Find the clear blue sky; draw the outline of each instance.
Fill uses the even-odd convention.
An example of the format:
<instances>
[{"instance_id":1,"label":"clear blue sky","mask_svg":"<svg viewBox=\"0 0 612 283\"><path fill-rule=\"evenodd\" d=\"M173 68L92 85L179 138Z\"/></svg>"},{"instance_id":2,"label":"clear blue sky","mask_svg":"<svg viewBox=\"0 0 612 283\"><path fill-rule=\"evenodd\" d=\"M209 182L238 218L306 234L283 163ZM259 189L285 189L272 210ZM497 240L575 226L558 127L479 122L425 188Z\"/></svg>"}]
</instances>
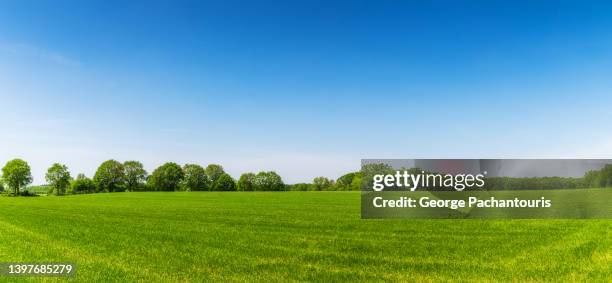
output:
<instances>
[{"instance_id":1,"label":"clear blue sky","mask_svg":"<svg viewBox=\"0 0 612 283\"><path fill-rule=\"evenodd\" d=\"M336 178L341 173L357 169L362 158L612 157L612 4L551 1L55 1L19 1L0 1L0 163L15 157L25 158L33 167L35 183L44 183L44 172L54 162L66 163L74 174L82 172L92 176L98 164L107 159L141 160L149 171L165 161L202 164L221 163L235 178L244 171L276 170L289 182L306 181L320 175Z\"/></svg>"}]
</instances>

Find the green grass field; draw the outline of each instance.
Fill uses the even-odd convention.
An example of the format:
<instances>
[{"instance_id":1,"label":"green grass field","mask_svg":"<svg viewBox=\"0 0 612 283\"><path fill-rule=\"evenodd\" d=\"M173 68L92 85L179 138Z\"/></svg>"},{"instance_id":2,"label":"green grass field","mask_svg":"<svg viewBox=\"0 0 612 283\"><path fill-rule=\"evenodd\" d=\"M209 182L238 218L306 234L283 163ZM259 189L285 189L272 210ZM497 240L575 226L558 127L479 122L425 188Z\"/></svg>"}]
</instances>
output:
<instances>
[{"instance_id":1,"label":"green grass field","mask_svg":"<svg viewBox=\"0 0 612 283\"><path fill-rule=\"evenodd\" d=\"M77 264L77 272L73 280L82 281L221 281L351 281L355 280L428 281L448 280L463 281L610 281L612 277L612 220L360 220L359 192L231 193L123 193L51 197L18 198L0 197L0 261L45 262L69 261Z\"/></svg>"}]
</instances>

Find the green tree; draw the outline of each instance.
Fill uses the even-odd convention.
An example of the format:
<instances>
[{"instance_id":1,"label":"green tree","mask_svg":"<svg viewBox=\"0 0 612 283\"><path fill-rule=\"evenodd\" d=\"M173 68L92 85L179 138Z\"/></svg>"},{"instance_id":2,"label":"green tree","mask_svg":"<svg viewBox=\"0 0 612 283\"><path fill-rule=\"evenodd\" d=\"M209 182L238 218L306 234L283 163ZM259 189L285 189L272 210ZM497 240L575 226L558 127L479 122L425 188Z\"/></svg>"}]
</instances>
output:
<instances>
[{"instance_id":1,"label":"green tree","mask_svg":"<svg viewBox=\"0 0 612 283\"><path fill-rule=\"evenodd\" d=\"M74 194L94 193L96 189L96 186L94 182L83 174L78 174L77 178L71 183L71 193Z\"/></svg>"},{"instance_id":2,"label":"green tree","mask_svg":"<svg viewBox=\"0 0 612 283\"><path fill-rule=\"evenodd\" d=\"M157 168L153 172L149 178L149 184L154 190L161 191L174 191L178 190L184 175L182 168L177 164L172 162L168 162Z\"/></svg>"},{"instance_id":3,"label":"green tree","mask_svg":"<svg viewBox=\"0 0 612 283\"><path fill-rule=\"evenodd\" d=\"M267 172L260 172L255 176L254 181L254 187L256 191L281 191L285 189L285 186L281 178L277 173L273 171Z\"/></svg>"},{"instance_id":4,"label":"green tree","mask_svg":"<svg viewBox=\"0 0 612 283\"><path fill-rule=\"evenodd\" d=\"M135 191L140 189L146 180L147 176L147 172L143 167L142 163L137 161L126 161L123 165L124 169L126 188L129 191Z\"/></svg>"},{"instance_id":5,"label":"green tree","mask_svg":"<svg viewBox=\"0 0 612 283\"><path fill-rule=\"evenodd\" d=\"M102 192L103 191L110 192L123 191L125 187L125 177L124 166L120 162L113 160L107 160L100 165L95 174L93 180L97 187L98 191Z\"/></svg>"},{"instance_id":6,"label":"green tree","mask_svg":"<svg viewBox=\"0 0 612 283\"><path fill-rule=\"evenodd\" d=\"M314 191L323 191L331 189L334 184L335 183L331 180L325 177L317 177L313 179L312 187Z\"/></svg>"},{"instance_id":7,"label":"green tree","mask_svg":"<svg viewBox=\"0 0 612 283\"><path fill-rule=\"evenodd\" d=\"M213 190L216 191L236 191L236 184L232 177L228 174L224 173L217 178L213 185Z\"/></svg>"},{"instance_id":8,"label":"green tree","mask_svg":"<svg viewBox=\"0 0 612 283\"><path fill-rule=\"evenodd\" d=\"M2 178L7 187L12 190L14 195L18 195L21 188L26 186L32 182L33 178L32 178L30 166L24 161L20 159L14 159L7 162L5 166L2 169Z\"/></svg>"},{"instance_id":9,"label":"green tree","mask_svg":"<svg viewBox=\"0 0 612 283\"><path fill-rule=\"evenodd\" d=\"M240 176L240 177L237 183L237 190L240 191L254 191L255 189L254 180L256 175L253 173L245 173Z\"/></svg>"},{"instance_id":10,"label":"green tree","mask_svg":"<svg viewBox=\"0 0 612 283\"><path fill-rule=\"evenodd\" d=\"M378 174L394 174L395 170L390 166L386 164L382 163L371 163L369 164L364 164L361 168L362 178L361 182L365 188L372 188L373 184L374 176Z\"/></svg>"},{"instance_id":11,"label":"green tree","mask_svg":"<svg viewBox=\"0 0 612 283\"><path fill-rule=\"evenodd\" d=\"M352 182L355 177L356 173L352 172L344 175L340 177L336 180L336 186L337 190L344 191L351 190L350 185L351 187Z\"/></svg>"},{"instance_id":12,"label":"green tree","mask_svg":"<svg viewBox=\"0 0 612 283\"><path fill-rule=\"evenodd\" d=\"M607 164L601 169L601 173L602 183L605 183L604 187L612 187L612 164Z\"/></svg>"},{"instance_id":13,"label":"green tree","mask_svg":"<svg viewBox=\"0 0 612 283\"><path fill-rule=\"evenodd\" d=\"M349 190L352 191L359 191L361 190L362 182L362 174L363 173L360 172L356 173L352 180L351 184L349 186Z\"/></svg>"},{"instance_id":14,"label":"green tree","mask_svg":"<svg viewBox=\"0 0 612 283\"><path fill-rule=\"evenodd\" d=\"M199 165L195 164L185 164L183 168L184 177L182 182L182 186L184 190L191 191L206 191L210 190L210 182L208 177L205 172L204 168Z\"/></svg>"},{"instance_id":15,"label":"green tree","mask_svg":"<svg viewBox=\"0 0 612 283\"><path fill-rule=\"evenodd\" d=\"M206 174L213 184L216 181L221 175L225 173L223 168L221 165L215 164L211 164L207 166L205 170L206 172Z\"/></svg>"},{"instance_id":16,"label":"green tree","mask_svg":"<svg viewBox=\"0 0 612 283\"><path fill-rule=\"evenodd\" d=\"M70 185L71 177L69 172L67 166L59 163L54 163L48 170L45 177L47 182L52 186L54 191L56 195L64 195L67 189Z\"/></svg>"}]
</instances>

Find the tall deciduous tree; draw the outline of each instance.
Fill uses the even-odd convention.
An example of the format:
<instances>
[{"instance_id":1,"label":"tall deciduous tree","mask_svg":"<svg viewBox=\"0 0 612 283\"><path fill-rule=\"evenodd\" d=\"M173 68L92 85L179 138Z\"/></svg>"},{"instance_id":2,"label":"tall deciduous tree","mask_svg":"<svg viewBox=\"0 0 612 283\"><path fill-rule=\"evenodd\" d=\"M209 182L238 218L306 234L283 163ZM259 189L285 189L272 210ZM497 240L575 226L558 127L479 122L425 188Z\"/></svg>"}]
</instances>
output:
<instances>
[{"instance_id":1,"label":"tall deciduous tree","mask_svg":"<svg viewBox=\"0 0 612 283\"><path fill-rule=\"evenodd\" d=\"M260 172L255 176L254 180L254 184L255 190L260 191L280 191L284 190L285 186L281 177L277 173L273 171L267 172Z\"/></svg>"},{"instance_id":2,"label":"tall deciduous tree","mask_svg":"<svg viewBox=\"0 0 612 283\"><path fill-rule=\"evenodd\" d=\"M183 168L184 177L182 182L182 186L185 190L190 191L205 191L210 190L211 185L208 177L205 172L204 168L199 165L195 164L185 164Z\"/></svg>"},{"instance_id":3,"label":"tall deciduous tree","mask_svg":"<svg viewBox=\"0 0 612 283\"><path fill-rule=\"evenodd\" d=\"M147 172L143 167L142 163L137 161L127 161L123 163L125 177L126 189L129 191L134 191L138 189L146 180L147 176Z\"/></svg>"},{"instance_id":4,"label":"tall deciduous tree","mask_svg":"<svg viewBox=\"0 0 612 283\"><path fill-rule=\"evenodd\" d=\"M48 170L45 177L47 182L52 186L54 191L56 195L65 195L66 191L70 184L71 178L70 174L66 165L60 164L55 162Z\"/></svg>"},{"instance_id":5,"label":"tall deciduous tree","mask_svg":"<svg viewBox=\"0 0 612 283\"><path fill-rule=\"evenodd\" d=\"M213 186L213 190L216 191L236 191L236 186L235 182L231 176L229 174L223 173L218 178L215 182Z\"/></svg>"},{"instance_id":6,"label":"tall deciduous tree","mask_svg":"<svg viewBox=\"0 0 612 283\"><path fill-rule=\"evenodd\" d=\"M256 175L253 173L245 173L240 176L240 177L237 183L237 190L240 191L254 191L255 189L255 183L254 185Z\"/></svg>"},{"instance_id":7,"label":"tall deciduous tree","mask_svg":"<svg viewBox=\"0 0 612 283\"><path fill-rule=\"evenodd\" d=\"M601 187L611 187L612 185L612 164L606 164L601 170L600 177L601 175Z\"/></svg>"},{"instance_id":8,"label":"tall deciduous tree","mask_svg":"<svg viewBox=\"0 0 612 283\"><path fill-rule=\"evenodd\" d=\"M172 162L168 162L157 168L153 172L149 178L149 184L154 190L163 191L173 191L178 190L180 184L182 180L184 175L181 167L177 164Z\"/></svg>"},{"instance_id":9,"label":"tall deciduous tree","mask_svg":"<svg viewBox=\"0 0 612 283\"><path fill-rule=\"evenodd\" d=\"M125 179L124 166L120 162L113 160L109 160L102 163L97 170L94 176L93 180L96 184L98 188L98 191L106 191L108 192L123 191L125 187Z\"/></svg>"},{"instance_id":10,"label":"tall deciduous tree","mask_svg":"<svg viewBox=\"0 0 612 283\"><path fill-rule=\"evenodd\" d=\"M223 174L225 173L223 168L221 165L215 164L211 164L207 166L205 170L208 177L213 183Z\"/></svg>"},{"instance_id":11,"label":"tall deciduous tree","mask_svg":"<svg viewBox=\"0 0 612 283\"><path fill-rule=\"evenodd\" d=\"M335 185L337 190L343 190L356 191L360 190L361 180L361 172L353 172L344 175L338 178Z\"/></svg>"},{"instance_id":12,"label":"tall deciduous tree","mask_svg":"<svg viewBox=\"0 0 612 283\"><path fill-rule=\"evenodd\" d=\"M5 166L2 169L2 179L9 189L13 190L14 195L18 195L21 188L26 186L32 182L33 178L32 178L30 166L24 160L18 159L14 159L7 162Z\"/></svg>"}]
</instances>

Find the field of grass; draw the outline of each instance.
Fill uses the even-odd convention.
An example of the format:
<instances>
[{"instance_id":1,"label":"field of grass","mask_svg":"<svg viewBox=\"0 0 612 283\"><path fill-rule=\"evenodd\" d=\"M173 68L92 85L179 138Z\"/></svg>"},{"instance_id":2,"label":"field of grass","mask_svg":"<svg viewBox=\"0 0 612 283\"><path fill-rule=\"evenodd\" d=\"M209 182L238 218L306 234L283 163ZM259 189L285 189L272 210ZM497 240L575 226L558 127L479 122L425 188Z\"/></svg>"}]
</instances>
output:
<instances>
[{"instance_id":1,"label":"field of grass","mask_svg":"<svg viewBox=\"0 0 612 283\"><path fill-rule=\"evenodd\" d=\"M0 261L45 262L69 261L78 264L74 281L212 281L327 281L380 280L403 281L471 280L480 281L610 281L612 277L612 220L360 220L359 192L220 193L178 192L174 193L117 193L58 197L0 198Z\"/></svg>"}]
</instances>

